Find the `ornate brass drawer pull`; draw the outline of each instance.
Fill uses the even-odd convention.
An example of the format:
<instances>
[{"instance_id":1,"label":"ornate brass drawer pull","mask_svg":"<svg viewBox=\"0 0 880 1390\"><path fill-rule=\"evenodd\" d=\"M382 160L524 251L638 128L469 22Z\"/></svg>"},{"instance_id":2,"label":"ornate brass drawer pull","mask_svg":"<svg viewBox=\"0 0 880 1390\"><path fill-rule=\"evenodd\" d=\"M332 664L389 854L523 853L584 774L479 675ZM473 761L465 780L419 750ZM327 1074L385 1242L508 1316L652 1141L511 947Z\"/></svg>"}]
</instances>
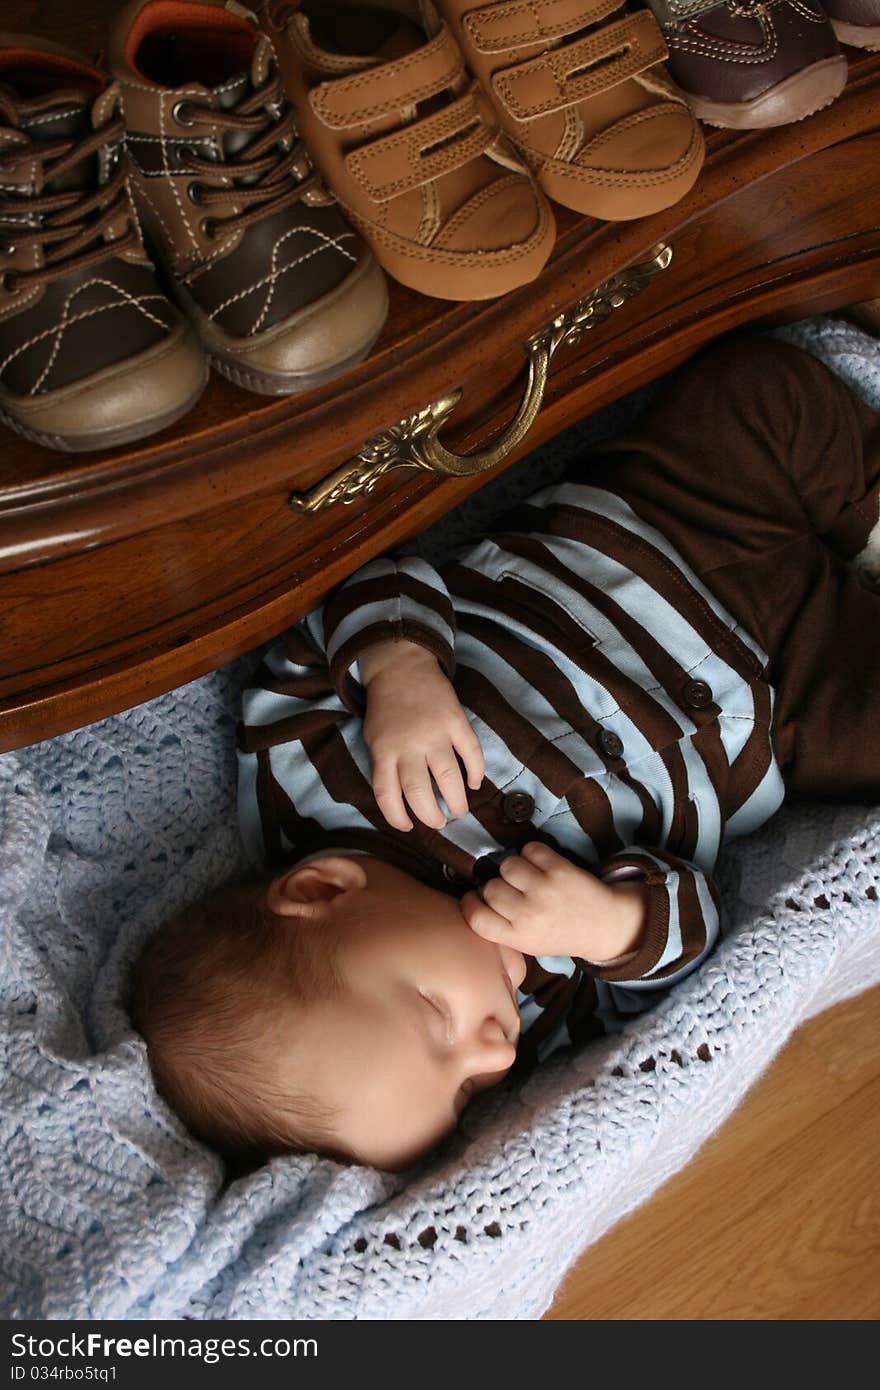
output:
<instances>
[{"instance_id":1,"label":"ornate brass drawer pull","mask_svg":"<svg viewBox=\"0 0 880 1390\"><path fill-rule=\"evenodd\" d=\"M515 416L501 438L491 448L462 456L447 450L437 437L440 429L457 405L463 392L460 387L370 439L355 458L342 465L306 494L291 494L290 506L303 512L317 512L339 501L347 505L370 493L385 474L395 467L415 467L447 476L469 477L489 470L506 459L528 433L541 408L551 360L559 347L576 345L586 331L604 322L614 310L639 293L672 260L672 248L661 245L649 260L630 267L613 276L526 341L528 376L523 398Z\"/></svg>"}]
</instances>

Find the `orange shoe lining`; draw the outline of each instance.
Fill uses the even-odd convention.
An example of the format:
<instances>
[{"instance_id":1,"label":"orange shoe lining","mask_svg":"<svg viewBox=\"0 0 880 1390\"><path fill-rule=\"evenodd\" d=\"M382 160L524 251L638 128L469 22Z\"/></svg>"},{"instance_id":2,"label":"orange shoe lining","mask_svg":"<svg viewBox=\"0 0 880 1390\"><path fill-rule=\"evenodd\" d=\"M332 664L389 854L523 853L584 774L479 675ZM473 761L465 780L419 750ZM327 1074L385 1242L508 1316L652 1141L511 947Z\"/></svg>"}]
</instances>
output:
<instances>
[{"instance_id":1,"label":"orange shoe lining","mask_svg":"<svg viewBox=\"0 0 880 1390\"><path fill-rule=\"evenodd\" d=\"M182 4L172 0L154 0L140 11L126 39L125 56L130 66L144 76L139 63L139 52L146 39L160 39L174 35L185 38L191 51L204 47L206 57L210 52L215 64L218 56L226 56L232 73L248 66L254 45L255 31L245 20L222 9L191 3ZM200 74L194 70L188 80L199 80Z\"/></svg>"}]
</instances>

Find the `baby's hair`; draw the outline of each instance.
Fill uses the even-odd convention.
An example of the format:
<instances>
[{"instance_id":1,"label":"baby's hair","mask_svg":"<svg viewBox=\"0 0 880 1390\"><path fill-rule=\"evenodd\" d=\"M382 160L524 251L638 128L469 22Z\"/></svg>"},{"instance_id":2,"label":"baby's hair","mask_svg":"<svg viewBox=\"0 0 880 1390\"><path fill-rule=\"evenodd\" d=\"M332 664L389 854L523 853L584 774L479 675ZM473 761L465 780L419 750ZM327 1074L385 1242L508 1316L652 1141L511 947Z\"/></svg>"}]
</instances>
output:
<instances>
[{"instance_id":1,"label":"baby's hair","mask_svg":"<svg viewBox=\"0 0 880 1390\"><path fill-rule=\"evenodd\" d=\"M165 1099L194 1134L233 1160L247 1161L282 1152L315 1148L332 1149L332 1111L304 1092L277 1084L272 1064L283 1035L289 1041L295 1010L329 997L340 987L334 965L335 943L325 929L317 930L272 912L267 903L268 880L248 880L223 886L167 922L149 942L135 968L131 1004L133 1024L145 1039L156 1085Z\"/></svg>"}]
</instances>

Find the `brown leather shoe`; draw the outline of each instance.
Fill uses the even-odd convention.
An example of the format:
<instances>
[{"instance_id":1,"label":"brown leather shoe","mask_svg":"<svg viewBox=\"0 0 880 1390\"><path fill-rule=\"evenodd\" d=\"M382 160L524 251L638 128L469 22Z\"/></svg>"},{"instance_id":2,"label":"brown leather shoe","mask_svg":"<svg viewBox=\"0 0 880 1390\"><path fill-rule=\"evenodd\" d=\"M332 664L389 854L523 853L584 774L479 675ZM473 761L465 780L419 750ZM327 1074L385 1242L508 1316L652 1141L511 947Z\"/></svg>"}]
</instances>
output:
<instances>
[{"instance_id":1,"label":"brown leather shoe","mask_svg":"<svg viewBox=\"0 0 880 1390\"><path fill-rule=\"evenodd\" d=\"M669 68L699 117L708 124L737 128L764 128L797 121L835 100L845 84L848 69L833 29L818 0L696 0L648 0L659 19L669 48Z\"/></svg>"},{"instance_id":2,"label":"brown leather shoe","mask_svg":"<svg viewBox=\"0 0 880 1390\"><path fill-rule=\"evenodd\" d=\"M171 424L196 402L207 380L207 365L192 331L163 294L142 245L126 184L127 169L117 88L76 54L38 38L0 33L0 419L31 440L62 451L99 449L138 439Z\"/></svg>"},{"instance_id":3,"label":"brown leather shoe","mask_svg":"<svg viewBox=\"0 0 880 1390\"><path fill-rule=\"evenodd\" d=\"M547 261L556 237L551 209L524 165L499 130L491 105L466 72L462 51L429 0L299 0L295 3L263 0L260 18L277 43L288 90L297 107L301 127L321 171L387 271L409 287L443 298L475 300L496 296L533 280Z\"/></svg>"},{"instance_id":4,"label":"brown leather shoe","mask_svg":"<svg viewBox=\"0 0 880 1390\"><path fill-rule=\"evenodd\" d=\"M310 388L341 373L367 353L384 323L388 297L381 270L316 177L296 130L271 43L255 26L253 15L238 4L221 0L134 0L120 13L109 43L109 62L122 87L135 198L144 226L167 271L176 296L199 333L213 367L240 385L263 394L285 394Z\"/></svg>"},{"instance_id":5,"label":"brown leather shoe","mask_svg":"<svg viewBox=\"0 0 880 1390\"><path fill-rule=\"evenodd\" d=\"M701 129L662 66L667 49L653 16L645 10L628 14L623 0L542 0L542 4L512 0L436 0L459 38L471 67L492 100L502 125L552 198L587 215L610 220L630 219L656 212L678 201L694 184L705 157Z\"/></svg>"},{"instance_id":6,"label":"brown leather shoe","mask_svg":"<svg viewBox=\"0 0 880 1390\"><path fill-rule=\"evenodd\" d=\"M852 46L875 50L880 50L880 0L824 0L824 8L831 22L839 42Z\"/></svg>"}]
</instances>

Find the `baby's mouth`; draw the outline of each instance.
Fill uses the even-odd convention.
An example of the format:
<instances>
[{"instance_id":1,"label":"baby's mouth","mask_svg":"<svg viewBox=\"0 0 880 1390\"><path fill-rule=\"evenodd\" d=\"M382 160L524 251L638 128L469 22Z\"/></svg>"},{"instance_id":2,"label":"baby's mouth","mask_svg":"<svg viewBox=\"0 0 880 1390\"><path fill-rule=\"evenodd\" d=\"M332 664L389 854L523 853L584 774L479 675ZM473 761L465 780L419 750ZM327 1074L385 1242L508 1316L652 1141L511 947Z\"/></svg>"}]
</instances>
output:
<instances>
[{"instance_id":1,"label":"baby's mouth","mask_svg":"<svg viewBox=\"0 0 880 1390\"><path fill-rule=\"evenodd\" d=\"M502 974L513 1004L515 1021L505 1028L505 1034L508 1042L514 1045L518 1043L521 1032L521 1021L515 988L502 962L501 968Z\"/></svg>"},{"instance_id":2,"label":"baby's mouth","mask_svg":"<svg viewBox=\"0 0 880 1390\"><path fill-rule=\"evenodd\" d=\"M522 985L527 973L526 959L520 952L508 947L499 947L499 962L506 983L514 1003L518 1008L517 995L518 986ZM515 973L517 977L517 982L515 985L512 978Z\"/></svg>"}]
</instances>

